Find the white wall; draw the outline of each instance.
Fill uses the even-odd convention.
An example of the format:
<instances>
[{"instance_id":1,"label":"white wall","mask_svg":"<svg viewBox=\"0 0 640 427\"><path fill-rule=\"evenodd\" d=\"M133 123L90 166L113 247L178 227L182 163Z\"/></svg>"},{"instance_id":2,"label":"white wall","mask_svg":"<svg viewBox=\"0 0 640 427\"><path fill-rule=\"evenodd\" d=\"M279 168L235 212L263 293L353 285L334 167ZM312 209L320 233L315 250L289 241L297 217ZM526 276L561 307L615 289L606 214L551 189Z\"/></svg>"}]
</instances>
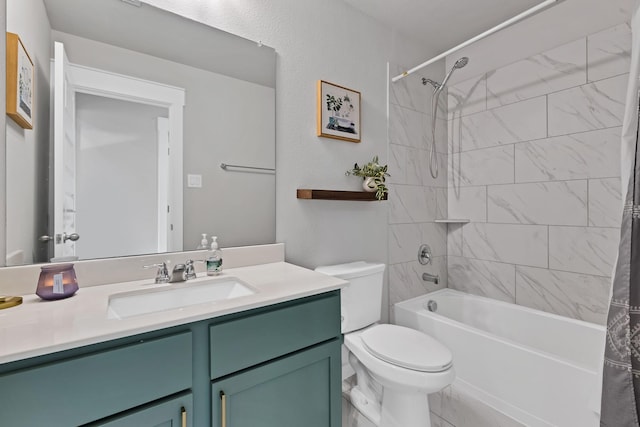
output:
<instances>
[{"instance_id":1,"label":"white wall","mask_svg":"<svg viewBox=\"0 0 640 427\"><path fill-rule=\"evenodd\" d=\"M167 109L158 107L91 95L78 94L76 102L77 164L76 230L82 238L76 243L76 255L82 259L98 258L153 253L157 252L157 237L158 215L157 187L158 161L157 117L167 117Z\"/></svg>"},{"instance_id":2,"label":"white wall","mask_svg":"<svg viewBox=\"0 0 640 427\"><path fill-rule=\"evenodd\" d=\"M37 242L37 236L46 232L48 193L48 171L46 167L49 147L49 116L48 112L49 94L49 58L50 26L42 0L10 0L7 5L7 31L15 33L19 35L35 66L34 115L34 130L24 130L12 120L8 118L6 129L6 193L6 207L7 223L6 249L8 254L16 250L24 251L25 262L30 263L38 251L46 247Z\"/></svg>"},{"instance_id":3,"label":"white wall","mask_svg":"<svg viewBox=\"0 0 640 427\"><path fill-rule=\"evenodd\" d=\"M387 61L413 65L430 53L406 41L397 39L394 33L339 0L319 1L288 0L273 2L259 2L244 0L211 2L203 0L188 2L172 0L151 0L153 4L274 47L278 55L276 97L276 166L278 170L276 181L277 241L286 243L286 260L306 267L363 259L387 263L387 203L340 202L296 200L296 188L345 189L358 190L361 180L343 175L355 162L364 162L379 154L381 162L387 162ZM362 95L362 142L358 144L316 137L316 82L319 78L360 91Z\"/></svg>"}]
</instances>

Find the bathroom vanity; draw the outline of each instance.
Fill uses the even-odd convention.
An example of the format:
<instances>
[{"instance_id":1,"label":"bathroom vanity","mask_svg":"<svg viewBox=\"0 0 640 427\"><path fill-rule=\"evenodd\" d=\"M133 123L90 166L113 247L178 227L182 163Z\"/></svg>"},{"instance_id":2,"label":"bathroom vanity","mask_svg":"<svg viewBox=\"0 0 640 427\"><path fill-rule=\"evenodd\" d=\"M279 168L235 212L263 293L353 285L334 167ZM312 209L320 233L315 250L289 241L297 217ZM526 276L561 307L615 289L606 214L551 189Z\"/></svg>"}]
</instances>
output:
<instances>
[{"instance_id":1,"label":"bathroom vanity","mask_svg":"<svg viewBox=\"0 0 640 427\"><path fill-rule=\"evenodd\" d=\"M149 426L153 425L242 427L297 426L337 427L341 424L340 289L346 282L281 262L228 270L226 274L238 277L256 290L255 294L209 304L202 304L119 319L108 318L108 296L153 284L132 282L86 288L70 299L52 303L43 303L26 295L24 306L0 314L0 334L3 343L0 352L0 406L2 424L14 426Z\"/></svg>"}]
</instances>

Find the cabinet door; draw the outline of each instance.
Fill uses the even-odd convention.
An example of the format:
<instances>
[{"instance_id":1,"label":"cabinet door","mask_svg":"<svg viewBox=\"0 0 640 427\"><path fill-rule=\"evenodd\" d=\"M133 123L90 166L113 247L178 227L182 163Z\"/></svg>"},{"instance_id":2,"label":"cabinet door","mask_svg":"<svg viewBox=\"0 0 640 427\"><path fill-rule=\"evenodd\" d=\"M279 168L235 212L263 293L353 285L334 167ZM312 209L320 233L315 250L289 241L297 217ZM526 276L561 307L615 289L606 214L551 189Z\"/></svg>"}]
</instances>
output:
<instances>
[{"instance_id":1,"label":"cabinet door","mask_svg":"<svg viewBox=\"0 0 640 427\"><path fill-rule=\"evenodd\" d=\"M66 359L0 375L0 426L23 427L64 427L80 425L107 417L191 389L193 376L192 335L191 331L149 340L75 357L70 356Z\"/></svg>"},{"instance_id":2,"label":"cabinet door","mask_svg":"<svg viewBox=\"0 0 640 427\"><path fill-rule=\"evenodd\" d=\"M113 417L90 424L86 427L187 427L193 427L192 420L192 396L190 393L185 395L156 403L144 407L138 410L134 410L120 416Z\"/></svg>"},{"instance_id":3,"label":"cabinet door","mask_svg":"<svg viewBox=\"0 0 640 427\"><path fill-rule=\"evenodd\" d=\"M328 342L223 379L212 384L212 426L218 427L341 427L341 383L340 340L336 339Z\"/></svg>"}]
</instances>

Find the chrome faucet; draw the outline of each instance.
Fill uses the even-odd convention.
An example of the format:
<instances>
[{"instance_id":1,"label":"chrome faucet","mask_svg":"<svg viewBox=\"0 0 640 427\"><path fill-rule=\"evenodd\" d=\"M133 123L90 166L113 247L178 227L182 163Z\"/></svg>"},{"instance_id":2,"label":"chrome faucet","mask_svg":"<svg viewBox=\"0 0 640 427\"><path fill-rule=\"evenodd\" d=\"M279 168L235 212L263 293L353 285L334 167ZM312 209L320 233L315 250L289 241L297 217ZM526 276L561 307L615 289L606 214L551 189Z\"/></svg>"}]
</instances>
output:
<instances>
[{"instance_id":1,"label":"chrome faucet","mask_svg":"<svg viewBox=\"0 0 640 427\"><path fill-rule=\"evenodd\" d=\"M439 275L434 275L427 273L423 273L422 278L423 281L427 281L432 282L437 285L439 282Z\"/></svg>"},{"instance_id":2,"label":"chrome faucet","mask_svg":"<svg viewBox=\"0 0 640 427\"><path fill-rule=\"evenodd\" d=\"M177 264L173 267L171 277L169 281L171 283L187 281L186 274L186 268L185 264Z\"/></svg>"},{"instance_id":3,"label":"chrome faucet","mask_svg":"<svg viewBox=\"0 0 640 427\"><path fill-rule=\"evenodd\" d=\"M146 269L151 268L157 268L155 280L155 284L168 283L170 280L166 262L162 262L156 264L146 265L142 267Z\"/></svg>"},{"instance_id":4,"label":"chrome faucet","mask_svg":"<svg viewBox=\"0 0 640 427\"><path fill-rule=\"evenodd\" d=\"M193 279L197 277L194 264L197 262L205 262L202 260L195 260L188 259L185 264L176 264L173 268L170 276L169 274L167 264L169 261L144 266L145 269L152 268L158 268L155 279L155 283L158 284L182 282Z\"/></svg>"}]
</instances>

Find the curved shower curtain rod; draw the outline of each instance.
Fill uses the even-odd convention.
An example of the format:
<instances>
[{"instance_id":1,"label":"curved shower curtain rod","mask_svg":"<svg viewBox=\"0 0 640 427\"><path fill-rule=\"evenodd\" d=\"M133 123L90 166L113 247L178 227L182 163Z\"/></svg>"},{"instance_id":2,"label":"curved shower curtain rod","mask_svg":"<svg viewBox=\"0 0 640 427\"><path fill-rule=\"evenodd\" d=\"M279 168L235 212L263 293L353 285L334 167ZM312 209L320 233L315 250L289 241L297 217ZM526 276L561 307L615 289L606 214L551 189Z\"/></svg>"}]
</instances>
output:
<instances>
[{"instance_id":1,"label":"curved shower curtain rod","mask_svg":"<svg viewBox=\"0 0 640 427\"><path fill-rule=\"evenodd\" d=\"M397 76L392 78L392 82L396 82L409 75L467 46L492 34L516 23L532 15L557 4L565 0L547 0L539 4L490 29L472 38L413 68L404 72Z\"/></svg>"}]
</instances>

